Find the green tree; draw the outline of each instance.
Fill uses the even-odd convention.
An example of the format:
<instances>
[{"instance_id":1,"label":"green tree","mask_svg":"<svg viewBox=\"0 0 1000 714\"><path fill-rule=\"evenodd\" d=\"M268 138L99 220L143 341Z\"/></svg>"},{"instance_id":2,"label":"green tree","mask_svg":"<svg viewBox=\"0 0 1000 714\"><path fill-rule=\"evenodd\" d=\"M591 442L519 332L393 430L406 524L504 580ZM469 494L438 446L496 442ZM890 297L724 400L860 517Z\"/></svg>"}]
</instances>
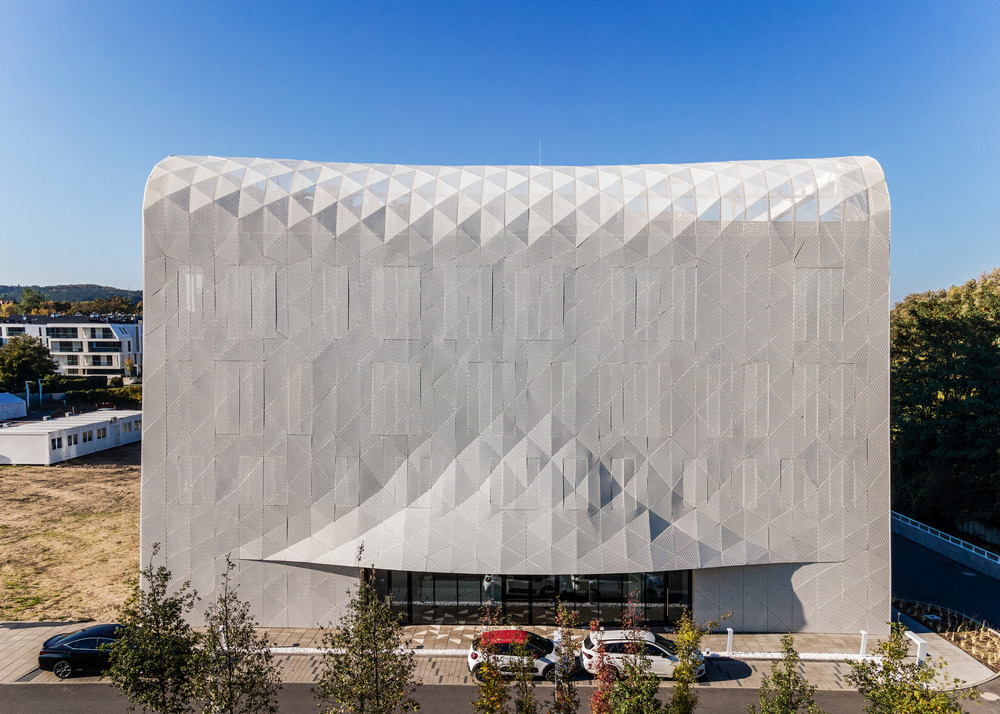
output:
<instances>
[{"instance_id":1,"label":"green tree","mask_svg":"<svg viewBox=\"0 0 1000 714\"><path fill-rule=\"evenodd\" d=\"M230 575L235 566L227 555L225 572L222 577L222 589L216 600L206 611L206 629L196 663L195 694L204 704L203 711L207 714L252 714L262 712L275 713L278 708L276 695L281 686L279 672L266 637L258 633L258 624L251 615L249 603L240 600L236 587L232 585Z\"/></svg>"},{"instance_id":2,"label":"green tree","mask_svg":"<svg viewBox=\"0 0 1000 714\"><path fill-rule=\"evenodd\" d=\"M894 307L890 315L891 436L893 508L948 531L966 520L977 520L1000 527L1000 334L1000 271L995 271L951 289L910 295Z\"/></svg>"},{"instance_id":3,"label":"green tree","mask_svg":"<svg viewBox=\"0 0 1000 714\"><path fill-rule=\"evenodd\" d=\"M386 714L416 710L419 706L413 697L417 684L414 679L415 662L413 653L405 640L399 614L393 612L391 595L380 597L375 586L374 573L361 568L363 549L362 545L358 550L357 563L359 574L358 584L354 591L348 590L348 603L335 631L323 629L323 643L326 651L323 657L325 668L318 683L319 690L315 697L320 700L324 712L352 712L356 714Z\"/></svg>"},{"instance_id":4,"label":"green tree","mask_svg":"<svg viewBox=\"0 0 1000 714\"><path fill-rule=\"evenodd\" d=\"M33 311L41 309L46 301L44 296L39 292L29 287L24 287L21 293L18 303L18 308L22 315L31 315Z\"/></svg>"},{"instance_id":5,"label":"green tree","mask_svg":"<svg viewBox=\"0 0 1000 714\"><path fill-rule=\"evenodd\" d=\"M110 663L105 673L112 685L128 699L129 712L137 707L165 714L175 714L189 711L193 684L196 674L194 653L198 638L185 618L197 599L197 595L186 581L171 594L171 572L164 566L154 567L151 560L159 554L159 544L154 544L149 565L140 571L140 577L133 581L130 595L118 609L118 621L122 626L120 636L110 649Z\"/></svg>"},{"instance_id":6,"label":"green tree","mask_svg":"<svg viewBox=\"0 0 1000 714\"><path fill-rule=\"evenodd\" d=\"M961 680L948 678L944 668L946 663L939 661L932 664L929 657L926 664L906 660L909 644L902 622L889 623L891 628L888 640L879 642L875 652L881 659L850 660L851 672L846 675L847 681L858 689L868 702L864 710L870 714L922 714L935 712L956 713L963 712L963 700L979 701L980 693L977 689L956 690L962 684ZM955 691L936 690L930 687L939 678L939 686L954 687Z\"/></svg>"},{"instance_id":7,"label":"green tree","mask_svg":"<svg viewBox=\"0 0 1000 714\"><path fill-rule=\"evenodd\" d=\"M503 625L502 609L491 600L480 609L480 626L476 641L484 661L473 670L478 683L476 699L472 703L473 711L479 714L508 714L510 695L508 684L501 670L496 645L490 638L483 636Z\"/></svg>"},{"instance_id":8,"label":"green tree","mask_svg":"<svg viewBox=\"0 0 1000 714\"><path fill-rule=\"evenodd\" d=\"M515 714L539 714L539 707L535 697L535 665L533 656L527 645L527 640L516 639L512 647L513 661L513 671L514 709ZM517 632L523 632L522 628L517 627Z\"/></svg>"},{"instance_id":9,"label":"green tree","mask_svg":"<svg viewBox=\"0 0 1000 714\"><path fill-rule=\"evenodd\" d=\"M660 684L659 677L652 672L651 663L646 651L644 620L642 607L637 589L629 593L621 615L621 627L626 633L627 642L622 671L607 699L613 714L657 714L665 710L664 705L655 698Z\"/></svg>"},{"instance_id":10,"label":"green tree","mask_svg":"<svg viewBox=\"0 0 1000 714\"><path fill-rule=\"evenodd\" d=\"M781 641L783 652L783 660L773 663L770 674L763 675L759 693L759 708L750 704L748 708L749 714L795 714L801 711L807 714L824 714L814 701L816 687L810 684L799 671L799 656L794 647L794 638L790 633L782 637Z\"/></svg>"},{"instance_id":11,"label":"green tree","mask_svg":"<svg viewBox=\"0 0 1000 714\"><path fill-rule=\"evenodd\" d=\"M49 348L39 339L25 334L8 338L6 342L0 349L0 390L12 392L23 391L26 381L34 382L39 379L55 373L58 367L57 363L52 359Z\"/></svg>"},{"instance_id":12,"label":"green tree","mask_svg":"<svg viewBox=\"0 0 1000 714\"><path fill-rule=\"evenodd\" d=\"M549 709L549 714L576 714L579 707L579 694L573 680L573 676L577 666L577 653L580 647L573 639L573 631L578 626L579 612L568 607L565 602L558 600L556 611L556 622L559 629L559 652L555 670L552 706Z\"/></svg>"},{"instance_id":13,"label":"green tree","mask_svg":"<svg viewBox=\"0 0 1000 714\"><path fill-rule=\"evenodd\" d=\"M699 624L694 620L690 611L685 608L675 629L674 639L675 651L678 661L673 670L674 684L669 709L672 714L689 714L697 709L698 697L694 687L697 681L697 672L703 661L700 649L702 639L706 633L718 627L721 621L731 616L731 611L724 614L718 619Z\"/></svg>"}]
</instances>

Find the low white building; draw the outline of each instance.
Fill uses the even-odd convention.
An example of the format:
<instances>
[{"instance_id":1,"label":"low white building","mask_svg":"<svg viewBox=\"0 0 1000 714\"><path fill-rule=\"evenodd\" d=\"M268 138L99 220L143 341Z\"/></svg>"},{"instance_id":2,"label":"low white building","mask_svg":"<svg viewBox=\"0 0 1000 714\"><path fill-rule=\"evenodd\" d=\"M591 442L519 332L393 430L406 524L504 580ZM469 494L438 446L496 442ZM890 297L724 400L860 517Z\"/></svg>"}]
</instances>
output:
<instances>
[{"instance_id":1,"label":"low white building","mask_svg":"<svg viewBox=\"0 0 1000 714\"><path fill-rule=\"evenodd\" d=\"M107 410L26 423L13 424L0 428L0 464L49 465L91 453L141 440L142 412L138 410Z\"/></svg>"},{"instance_id":2,"label":"low white building","mask_svg":"<svg viewBox=\"0 0 1000 714\"><path fill-rule=\"evenodd\" d=\"M0 321L0 346L9 338L21 335L28 335L41 339L49 348L61 374L85 376L130 376L125 362L131 360L133 367L132 374L141 374L142 360L142 322L127 315L115 320L106 318L71 316L13 316Z\"/></svg>"},{"instance_id":3,"label":"low white building","mask_svg":"<svg viewBox=\"0 0 1000 714\"><path fill-rule=\"evenodd\" d=\"M18 418L26 416L26 404L24 400L5 392L0 392L0 421Z\"/></svg>"}]
</instances>

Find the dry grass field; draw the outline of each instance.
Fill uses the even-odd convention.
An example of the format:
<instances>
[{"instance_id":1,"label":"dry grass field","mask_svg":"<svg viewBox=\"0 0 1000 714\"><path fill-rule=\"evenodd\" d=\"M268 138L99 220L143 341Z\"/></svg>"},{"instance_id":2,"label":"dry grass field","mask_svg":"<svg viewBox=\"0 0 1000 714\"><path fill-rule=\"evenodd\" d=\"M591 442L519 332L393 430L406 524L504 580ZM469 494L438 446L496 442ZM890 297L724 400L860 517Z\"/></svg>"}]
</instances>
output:
<instances>
[{"instance_id":1,"label":"dry grass field","mask_svg":"<svg viewBox=\"0 0 1000 714\"><path fill-rule=\"evenodd\" d=\"M138 564L139 529L140 444L136 443L51 466L0 466L0 620L113 619L114 606L126 597L128 579L136 574Z\"/></svg>"}]
</instances>

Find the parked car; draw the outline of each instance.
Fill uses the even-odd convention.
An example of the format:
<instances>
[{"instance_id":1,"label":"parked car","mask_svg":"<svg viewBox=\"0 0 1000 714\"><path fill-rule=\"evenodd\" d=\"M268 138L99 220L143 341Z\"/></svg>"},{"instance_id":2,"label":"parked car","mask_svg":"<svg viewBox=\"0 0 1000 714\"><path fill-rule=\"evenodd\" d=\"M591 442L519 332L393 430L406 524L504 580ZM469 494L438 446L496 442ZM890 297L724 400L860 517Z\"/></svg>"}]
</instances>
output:
<instances>
[{"instance_id":1,"label":"parked car","mask_svg":"<svg viewBox=\"0 0 1000 714\"><path fill-rule=\"evenodd\" d=\"M592 674L597 674L598 664L598 645L603 643L608 662L620 672L624 669L625 658L629 652L629 646L634 643L630 639L630 630L600 630L587 635L581 646L581 660L584 668ZM638 633L651 666L651 671L659 677L672 677L674 668L679 663L674 643L661 634L642 630ZM696 677L701 678L705 673L704 657L700 651L697 656Z\"/></svg>"},{"instance_id":2,"label":"parked car","mask_svg":"<svg viewBox=\"0 0 1000 714\"><path fill-rule=\"evenodd\" d=\"M518 657L515 653L517 645L523 645L526 651L532 659L535 675L544 677L550 681L554 681L558 657L558 649L553 641L531 632L514 629L488 631L475 638L470 648L467 661L470 671L477 680L481 680L481 668L485 660L485 648L489 647L496 658L503 674L514 675Z\"/></svg>"},{"instance_id":3,"label":"parked car","mask_svg":"<svg viewBox=\"0 0 1000 714\"><path fill-rule=\"evenodd\" d=\"M97 673L103 672L108 665L110 653L105 649L101 649L102 645L112 645L119 635L120 625L112 623L88 627L68 634L64 633L50 638L43 644L38 656L38 665L40 669L53 671L56 676L63 679L70 677L75 671L85 671Z\"/></svg>"}]
</instances>

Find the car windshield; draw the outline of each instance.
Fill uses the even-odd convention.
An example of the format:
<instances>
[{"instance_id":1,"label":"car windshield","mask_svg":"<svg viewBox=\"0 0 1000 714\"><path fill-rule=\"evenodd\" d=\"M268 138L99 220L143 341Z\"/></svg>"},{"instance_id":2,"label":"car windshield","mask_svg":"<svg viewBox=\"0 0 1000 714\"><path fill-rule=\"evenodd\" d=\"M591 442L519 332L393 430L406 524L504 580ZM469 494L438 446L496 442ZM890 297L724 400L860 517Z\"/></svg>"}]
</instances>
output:
<instances>
[{"instance_id":1,"label":"car windshield","mask_svg":"<svg viewBox=\"0 0 1000 714\"><path fill-rule=\"evenodd\" d=\"M659 633L653 633L656 644L663 648L664 650L670 654L675 654L675 648L674 643Z\"/></svg>"},{"instance_id":2,"label":"car windshield","mask_svg":"<svg viewBox=\"0 0 1000 714\"><path fill-rule=\"evenodd\" d=\"M529 633L529 643L535 648L544 656L549 654L554 650L554 646L553 642L547 639L533 633Z\"/></svg>"},{"instance_id":3,"label":"car windshield","mask_svg":"<svg viewBox=\"0 0 1000 714\"><path fill-rule=\"evenodd\" d=\"M63 643L68 643L72 641L87 630L88 628L83 628L68 634L62 635L56 642Z\"/></svg>"}]
</instances>

